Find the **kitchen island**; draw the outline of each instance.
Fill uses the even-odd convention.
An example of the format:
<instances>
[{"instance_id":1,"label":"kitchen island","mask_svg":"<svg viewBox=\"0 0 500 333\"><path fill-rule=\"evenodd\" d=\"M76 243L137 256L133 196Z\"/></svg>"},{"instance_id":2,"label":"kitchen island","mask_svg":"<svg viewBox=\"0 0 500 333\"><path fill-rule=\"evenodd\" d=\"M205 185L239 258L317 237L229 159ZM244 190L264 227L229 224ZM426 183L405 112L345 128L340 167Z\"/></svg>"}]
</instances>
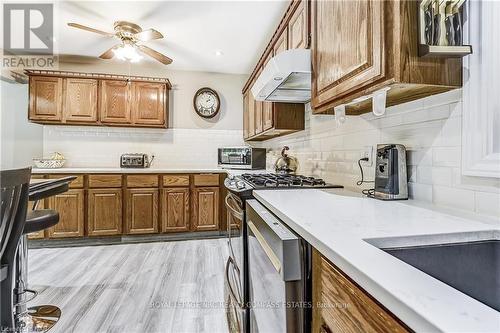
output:
<instances>
[{"instance_id":1,"label":"kitchen island","mask_svg":"<svg viewBox=\"0 0 500 333\"><path fill-rule=\"evenodd\" d=\"M428 244L454 243L500 239L500 220L483 218L471 215L466 217L460 212L445 212L430 206L421 205L413 201L397 202L385 202L364 197L342 190L293 190L279 191L254 191L254 197L315 248L323 260L327 261L362 290L396 317L410 329L420 332L500 332L500 313L484 304L394 257L379 248ZM325 331L329 328L320 328Z\"/></svg>"}]
</instances>

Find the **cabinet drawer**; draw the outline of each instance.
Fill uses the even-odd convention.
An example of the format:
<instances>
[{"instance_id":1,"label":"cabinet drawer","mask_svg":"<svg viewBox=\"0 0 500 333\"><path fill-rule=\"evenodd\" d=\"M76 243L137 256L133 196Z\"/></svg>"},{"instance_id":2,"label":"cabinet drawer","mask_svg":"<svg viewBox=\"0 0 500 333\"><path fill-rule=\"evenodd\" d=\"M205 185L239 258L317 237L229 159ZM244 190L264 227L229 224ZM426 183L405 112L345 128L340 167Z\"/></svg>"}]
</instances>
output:
<instances>
[{"instance_id":1,"label":"cabinet drawer","mask_svg":"<svg viewBox=\"0 0 500 333\"><path fill-rule=\"evenodd\" d=\"M158 175L127 175L127 187L158 187Z\"/></svg>"},{"instance_id":2,"label":"cabinet drawer","mask_svg":"<svg viewBox=\"0 0 500 333\"><path fill-rule=\"evenodd\" d=\"M121 187L122 185L122 176L120 175L89 175L89 187L92 188L114 188Z\"/></svg>"},{"instance_id":3,"label":"cabinet drawer","mask_svg":"<svg viewBox=\"0 0 500 333\"><path fill-rule=\"evenodd\" d=\"M69 184L69 188L83 188L84 186L84 176L82 175L61 174L60 174L56 175L49 175L49 179L57 179L66 177L71 176L76 176L77 178Z\"/></svg>"},{"instance_id":4,"label":"cabinet drawer","mask_svg":"<svg viewBox=\"0 0 500 333\"><path fill-rule=\"evenodd\" d=\"M218 186L219 184L219 174L196 174L198 175L194 175L194 185L197 186Z\"/></svg>"},{"instance_id":5,"label":"cabinet drawer","mask_svg":"<svg viewBox=\"0 0 500 333\"><path fill-rule=\"evenodd\" d=\"M163 186L166 187L172 187L189 186L190 181L189 179L189 175L164 175L163 178Z\"/></svg>"}]
</instances>

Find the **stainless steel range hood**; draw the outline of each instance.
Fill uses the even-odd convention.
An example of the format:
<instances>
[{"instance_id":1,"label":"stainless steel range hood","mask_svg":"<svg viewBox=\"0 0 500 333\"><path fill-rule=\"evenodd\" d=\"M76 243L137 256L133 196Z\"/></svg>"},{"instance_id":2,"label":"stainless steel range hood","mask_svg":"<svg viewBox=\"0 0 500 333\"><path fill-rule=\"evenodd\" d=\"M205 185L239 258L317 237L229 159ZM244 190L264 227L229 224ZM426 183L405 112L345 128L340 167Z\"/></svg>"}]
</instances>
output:
<instances>
[{"instance_id":1,"label":"stainless steel range hood","mask_svg":"<svg viewBox=\"0 0 500 333\"><path fill-rule=\"evenodd\" d=\"M251 89L252 94L257 101L283 102L294 103L306 103L310 101L311 97L311 54L309 49L292 49L281 53L271 59L267 64L255 82Z\"/></svg>"}]
</instances>

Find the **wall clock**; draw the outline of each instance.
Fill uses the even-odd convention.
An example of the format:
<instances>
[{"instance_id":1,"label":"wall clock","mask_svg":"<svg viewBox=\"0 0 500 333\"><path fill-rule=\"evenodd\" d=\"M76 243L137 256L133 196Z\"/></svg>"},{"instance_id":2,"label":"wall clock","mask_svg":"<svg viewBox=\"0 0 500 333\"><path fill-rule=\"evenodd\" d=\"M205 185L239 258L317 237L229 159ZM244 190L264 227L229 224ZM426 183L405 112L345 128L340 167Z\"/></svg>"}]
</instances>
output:
<instances>
[{"instance_id":1,"label":"wall clock","mask_svg":"<svg viewBox=\"0 0 500 333\"><path fill-rule=\"evenodd\" d=\"M193 102L194 108L198 115L204 118L213 118L219 112L220 106L220 100L218 95L216 91L212 89L207 87L203 87L196 92L194 96Z\"/></svg>"}]
</instances>

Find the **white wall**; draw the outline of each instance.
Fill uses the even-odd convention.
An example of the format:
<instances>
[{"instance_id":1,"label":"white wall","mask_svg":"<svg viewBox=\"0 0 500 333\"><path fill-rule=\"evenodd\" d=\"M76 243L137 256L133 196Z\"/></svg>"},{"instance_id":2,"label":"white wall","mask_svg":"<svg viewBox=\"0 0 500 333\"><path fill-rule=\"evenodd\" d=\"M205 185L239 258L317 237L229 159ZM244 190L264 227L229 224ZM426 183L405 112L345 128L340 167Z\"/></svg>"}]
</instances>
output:
<instances>
[{"instance_id":1,"label":"white wall","mask_svg":"<svg viewBox=\"0 0 500 333\"><path fill-rule=\"evenodd\" d=\"M43 133L42 126L27 122L28 106L28 86L23 84L11 83L1 80L1 101L0 114L1 129L0 140L1 152L0 169L20 168L32 165L32 158L42 156L43 144L42 145Z\"/></svg>"},{"instance_id":2,"label":"white wall","mask_svg":"<svg viewBox=\"0 0 500 333\"><path fill-rule=\"evenodd\" d=\"M90 64L74 63L61 63L58 69L70 71L110 73L130 75L139 75L169 78L173 86L170 94L169 129L146 129L70 126L44 126L44 136L43 151L46 156L55 151L63 153L68 160L67 166L92 166L109 167L118 166L120 154L127 152L145 152L156 156L155 167L194 168L215 168L217 164L217 148L223 146L242 145L242 104L241 89L248 76L214 73L179 71L168 71L165 66L146 63L139 65L129 65L119 62L98 61ZM205 86L211 87L217 91L221 100L221 108L218 116L207 120L198 116L193 109L193 96L198 89Z\"/></svg>"},{"instance_id":3,"label":"white wall","mask_svg":"<svg viewBox=\"0 0 500 333\"><path fill-rule=\"evenodd\" d=\"M344 125L336 128L333 116L312 115L309 109L306 113L306 127L305 131L259 143L255 145L271 148L268 158L269 167L276 160L283 145L290 146L290 154L298 157L300 164L299 173L321 177L329 182L338 183L350 188L362 189L355 184L360 178L360 172L357 163L366 146L374 146L378 143L400 143L405 145L408 151L408 169L410 198L431 202L437 205L455 208L492 216L500 217L500 180L493 178L467 177L461 175L461 142L462 110L461 89L388 108L384 117L376 117L371 113L358 117L349 117ZM364 166L366 179L374 180L374 167ZM361 188L370 188L373 184L368 183Z\"/></svg>"}]
</instances>

